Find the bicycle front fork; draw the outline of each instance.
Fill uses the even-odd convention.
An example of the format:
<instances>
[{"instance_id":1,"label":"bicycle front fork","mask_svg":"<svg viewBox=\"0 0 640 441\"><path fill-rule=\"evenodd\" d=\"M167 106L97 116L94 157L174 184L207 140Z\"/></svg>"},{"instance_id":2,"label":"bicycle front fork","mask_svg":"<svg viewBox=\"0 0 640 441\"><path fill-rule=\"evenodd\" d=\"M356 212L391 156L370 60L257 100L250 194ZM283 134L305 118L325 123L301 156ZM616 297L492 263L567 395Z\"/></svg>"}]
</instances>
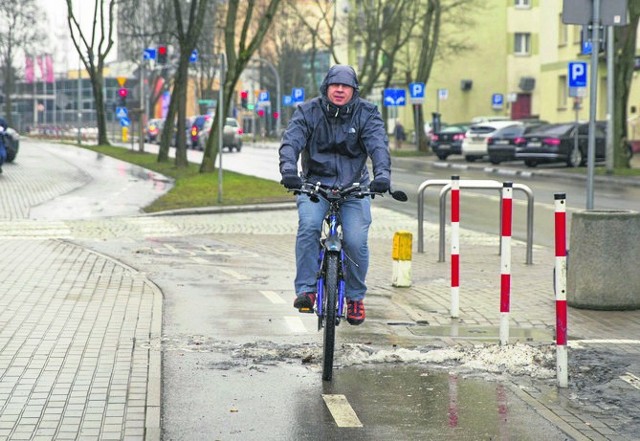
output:
<instances>
[{"instance_id":1,"label":"bicycle front fork","mask_svg":"<svg viewBox=\"0 0 640 441\"><path fill-rule=\"evenodd\" d=\"M324 315L324 293L326 269L325 264L325 256L326 250L323 248L320 253L319 260L319 272L317 282L317 301L316 313L321 319ZM344 308L346 284L344 276L346 274L344 250L340 250L340 266L338 292L337 318L341 318L344 317Z\"/></svg>"}]
</instances>

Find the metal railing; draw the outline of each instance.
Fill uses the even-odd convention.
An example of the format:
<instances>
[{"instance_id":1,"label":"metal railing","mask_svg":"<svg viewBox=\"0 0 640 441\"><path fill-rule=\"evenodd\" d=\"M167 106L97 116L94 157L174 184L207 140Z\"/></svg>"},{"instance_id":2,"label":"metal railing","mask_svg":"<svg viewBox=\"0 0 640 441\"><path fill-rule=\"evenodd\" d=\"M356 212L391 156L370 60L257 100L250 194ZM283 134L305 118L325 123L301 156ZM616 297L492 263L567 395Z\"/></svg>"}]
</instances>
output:
<instances>
[{"instance_id":1,"label":"metal railing","mask_svg":"<svg viewBox=\"0 0 640 441\"><path fill-rule=\"evenodd\" d=\"M445 261L445 236L446 214L446 197L451 189L451 179L434 179L425 181L419 186L418 193L418 253L424 253L424 194L427 188L434 186L442 186L439 197L439 262ZM532 264L533 230L534 200L533 193L529 187L525 185L514 183L512 189L524 192L527 197L527 227L526 250L526 264ZM460 188L464 188L497 190L502 194L503 183L493 180L459 180ZM501 219L501 213L499 219L499 223Z\"/></svg>"}]
</instances>

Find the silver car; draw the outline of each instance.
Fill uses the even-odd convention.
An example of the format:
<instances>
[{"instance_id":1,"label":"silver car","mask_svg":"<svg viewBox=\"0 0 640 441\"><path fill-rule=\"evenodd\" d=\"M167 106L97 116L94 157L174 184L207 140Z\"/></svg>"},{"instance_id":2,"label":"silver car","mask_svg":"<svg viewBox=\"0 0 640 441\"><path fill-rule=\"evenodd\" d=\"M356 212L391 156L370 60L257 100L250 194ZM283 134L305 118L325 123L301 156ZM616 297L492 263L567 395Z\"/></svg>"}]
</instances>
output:
<instances>
[{"instance_id":1,"label":"silver car","mask_svg":"<svg viewBox=\"0 0 640 441\"><path fill-rule=\"evenodd\" d=\"M227 117L225 123L223 130L223 148L227 148L230 153L235 149L238 153L242 148L242 135L243 131L238 122L235 118ZM209 118L205 123L201 131L198 142L200 150L204 150L213 124L214 118Z\"/></svg>"}]
</instances>

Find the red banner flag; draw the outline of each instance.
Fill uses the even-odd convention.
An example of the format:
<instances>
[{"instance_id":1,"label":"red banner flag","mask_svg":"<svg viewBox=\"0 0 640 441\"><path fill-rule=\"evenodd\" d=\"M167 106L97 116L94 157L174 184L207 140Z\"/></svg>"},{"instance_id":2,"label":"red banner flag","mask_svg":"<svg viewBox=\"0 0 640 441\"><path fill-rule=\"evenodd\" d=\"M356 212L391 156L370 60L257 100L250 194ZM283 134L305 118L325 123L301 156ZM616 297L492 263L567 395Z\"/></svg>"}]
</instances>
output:
<instances>
[{"instance_id":1,"label":"red banner flag","mask_svg":"<svg viewBox=\"0 0 640 441\"><path fill-rule=\"evenodd\" d=\"M47 83L53 83L54 81L54 71L53 64L52 55L48 54L45 57L45 67L46 77L45 79Z\"/></svg>"},{"instance_id":2,"label":"red banner flag","mask_svg":"<svg viewBox=\"0 0 640 441\"><path fill-rule=\"evenodd\" d=\"M30 84L33 83L34 79L34 62L33 57L32 57L28 55L26 56L25 57L25 79L26 83Z\"/></svg>"}]
</instances>

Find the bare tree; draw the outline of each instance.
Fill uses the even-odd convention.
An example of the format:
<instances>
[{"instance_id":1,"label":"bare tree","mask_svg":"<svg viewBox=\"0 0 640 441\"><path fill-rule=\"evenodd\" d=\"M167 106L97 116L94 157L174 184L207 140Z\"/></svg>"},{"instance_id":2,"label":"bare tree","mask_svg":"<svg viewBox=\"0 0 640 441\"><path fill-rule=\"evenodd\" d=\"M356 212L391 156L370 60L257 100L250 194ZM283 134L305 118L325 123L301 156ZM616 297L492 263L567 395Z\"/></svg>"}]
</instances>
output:
<instances>
[{"instance_id":1,"label":"bare tree","mask_svg":"<svg viewBox=\"0 0 640 441\"><path fill-rule=\"evenodd\" d=\"M44 22L44 15L34 0L0 0L0 68L3 82L4 102L4 112L7 123L11 126L13 125L12 114L12 95L15 91L15 80L18 69L15 65L16 56L36 49L38 43L44 40L38 23Z\"/></svg>"},{"instance_id":2,"label":"bare tree","mask_svg":"<svg viewBox=\"0 0 640 441\"><path fill-rule=\"evenodd\" d=\"M107 134L105 102L103 91L104 80L103 71L106 57L112 48L114 42L113 38L116 0L94 0L92 15L92 22L91 31L85 34L74 12L72 0L66 0L67 6L67 21L73 43L90 77L96 110L98 130L97 145L109 145ZM83 0L83 5L89 4L87 0Z\"/></svg>"},{"instance_id":3,"label":"bare tree","mask_svg":"<svg viewBox=\"0 0 640 441\"><path fill-rule=\"evenodd\" d=\"M224 39L227 68L223 86L224 101L223 108L228 109L234 94L235 87L243 71L261 44L272 23L281 0L265 0L261 1L253 0L229 0L226 6L226 18L224 32ZM222 147L219 143L219 126L218 119L227 116L216 111L210 137L208 138L199 172L209 172L214 170L216 157ZM240 3L244 9L240 11Z\"/></svg>"},{"instance_id":4,"label":"bare tree","mask_svg":"<svg viewBox=\"0 0 640 441\"><path fill-rule=\"evenodd\" d=\"M196 46L202 27L208 2L208 0L191 0L188 17L184 22L181 4L180 0L173 0L176 23L176 40L179 47L178 65L176 70L170 104L162 133L158 162L168 161L169 146L174 132L174 122L177 115L177 126L175 163L177 167L184 167L188 165L186 150L185 137L181 135L186 132L185 122L186 118L186 94L189 76L188 72L191 54Z\"/></svg>"}]
</instances>

